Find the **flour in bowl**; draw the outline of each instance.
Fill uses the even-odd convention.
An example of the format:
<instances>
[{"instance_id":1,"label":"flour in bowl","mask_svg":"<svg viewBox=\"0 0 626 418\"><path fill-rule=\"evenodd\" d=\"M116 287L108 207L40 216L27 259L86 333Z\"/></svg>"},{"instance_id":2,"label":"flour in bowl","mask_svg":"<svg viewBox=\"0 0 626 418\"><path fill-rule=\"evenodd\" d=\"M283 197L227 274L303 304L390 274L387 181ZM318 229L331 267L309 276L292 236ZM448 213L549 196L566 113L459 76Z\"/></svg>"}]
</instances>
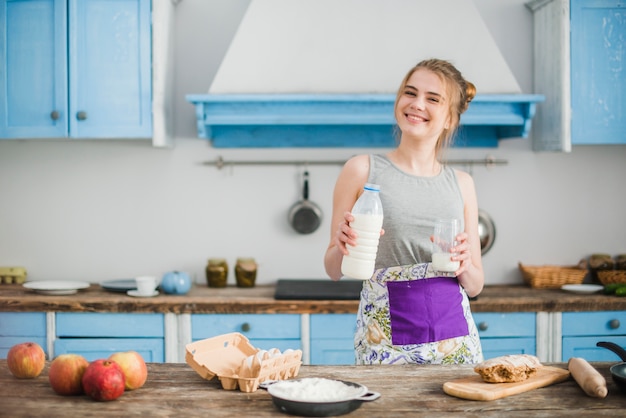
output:
<instances>
[{"instance_id":1,"label":"flour in bowl","mask_svg":"<svg viewBox=\"0 0 626 418\"><path fill-rule=\"evenodd\" d=\"M333 402L352 399L364 395L367 390L364 386L352 386L340 381L321 378L302 378L304 379L282 381L274 384L269 388L270 394L279 398L295 401L304 402Z\"/></svg>"}]
</instances>

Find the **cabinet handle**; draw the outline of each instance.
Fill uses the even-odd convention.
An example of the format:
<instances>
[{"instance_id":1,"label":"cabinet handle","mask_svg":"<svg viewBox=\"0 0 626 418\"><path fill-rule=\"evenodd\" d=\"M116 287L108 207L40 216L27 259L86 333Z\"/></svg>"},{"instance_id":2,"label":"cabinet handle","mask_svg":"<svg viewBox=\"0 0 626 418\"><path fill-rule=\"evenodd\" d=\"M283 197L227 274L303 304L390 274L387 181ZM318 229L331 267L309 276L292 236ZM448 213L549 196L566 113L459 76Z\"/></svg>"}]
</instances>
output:
<instances>
[{"instance_id":1,"label":"cabinet handle","mask_svg":"<svg viewBox=\"0 0 626 418\"><path fill-rule=\"evenodd\" d=\"M56 121L57 120L60 118L60 113L58 111L54 110L55 111L52 111L50 115L51 119Z\"/></svg>"},{"instance_id":2,"label":"cabinet handle","mask_svg":"<svg viewBox=\"0 0 626 418\"><path fill-rule=\"evenodd\" d=\"M612 319L614 320L609 321L609 325L610 329L618 329L620 326L621 325L619 320L617 319Z\"/></svg>"},{"instance_id":3,"label":"cabinet handle","mask_svg":"<svg viewBox=\"0 0 626 418\"><path fill-rule=\"evenodd\" d=\"M78 120L86 120L87 118L87 113L84 111L79 111L76 116Z\"/></svg>"},{"instance_id":4,"label":"cabinet handle","mask_svg":"<svg viewBox=\"0 0 626 418\"><path fill-rule=\"evenodd\" d=\"M478 326L478 329L481 331L486 331L488 328L488 323L486 322L480 322Z\"/></svg>"},{"instance_id":5,"label":"cabinet handle","mask_svg":"<svg viewBox=\"0 0 626 418\"><path fill-rule=\"evenodd\" d=\"M249 323L243 323L241 326L241 330L244 332L246 332L250 331L251 327Z\"/></svg>"}]
</instances>

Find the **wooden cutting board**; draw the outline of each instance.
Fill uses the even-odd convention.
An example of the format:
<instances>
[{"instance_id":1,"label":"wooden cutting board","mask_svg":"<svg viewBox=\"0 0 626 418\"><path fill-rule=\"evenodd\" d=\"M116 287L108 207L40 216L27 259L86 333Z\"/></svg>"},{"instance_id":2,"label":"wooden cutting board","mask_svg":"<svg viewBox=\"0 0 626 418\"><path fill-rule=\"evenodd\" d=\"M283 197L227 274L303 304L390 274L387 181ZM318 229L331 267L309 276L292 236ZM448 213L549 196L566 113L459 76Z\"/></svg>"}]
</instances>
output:
<instances>
[{"instance_id":1,"label":"wooden cutting board","mask_svg":"<svg viewBox=\"0 0 626 418\"><path fill-rule=\"evenodd\" d=\"M565 369L549 366L542 366L535 375L522 382L504 383L487 383L477 374L473 376L443 383L443 391L449 395L465 399L485 401L493 400L521 393L567 380L571 373Z\"/></svg>"}]
</instances>

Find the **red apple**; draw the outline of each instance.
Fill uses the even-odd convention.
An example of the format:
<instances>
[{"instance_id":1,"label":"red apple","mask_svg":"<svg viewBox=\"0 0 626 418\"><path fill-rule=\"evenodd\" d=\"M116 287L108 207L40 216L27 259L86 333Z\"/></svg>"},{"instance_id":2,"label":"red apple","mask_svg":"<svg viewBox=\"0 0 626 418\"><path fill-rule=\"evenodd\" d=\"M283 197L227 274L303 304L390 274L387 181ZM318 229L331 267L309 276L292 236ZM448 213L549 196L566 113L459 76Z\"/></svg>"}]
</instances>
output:
<instances>
[{"instance_id":1,"label":"red apple","mask_svg":"<svg viewBox=\"0 0 626 418\"><path fill-rule=\"evenodd\" d=\"M10 371L16 378L34 378L39 376L45 365L45 354L41 346L33 342L26 342L24 343L16 344L8 351L7 358L7 363Z\"/></svg>"},{"instance_id":2,"label":"red apple","mask_svg":"<svg viewBox=\"0 0 626 418\"><path fill-rule=\"evenodd\" d=\"M146 363L140 354L135 351L127 351L125 352L117 352L111 355L109 359L119 364L125 376L125 390L133 390L142 387L146 381L148 373Z\"/></svg>"},{"instance_id":3,"label":"red apple","mask_svg":"<svg viewBox=\"0 0 626 418\"><path fill-rule=\"evenodd\" d=\"M61 354L53 360L48 371L49 381L54 391L60 395L79 395L83 393L82 380L83 375L89 364L89 363L83 356L76 354Z\"/></svg>"},{"instance_id":4,"label":"red apple","mask_svg":"<svg viewBox=\"0 0 626 418\"><path fill-rule=\"evenodd\" d=\"M82 380L83 389L86 394L95 400L100 401L109 401L114 400L123 394L125 386L125 377L121 368L116 362L104 359L99 359L91 362L85 371Z\"/></svg>"}]
</instances>

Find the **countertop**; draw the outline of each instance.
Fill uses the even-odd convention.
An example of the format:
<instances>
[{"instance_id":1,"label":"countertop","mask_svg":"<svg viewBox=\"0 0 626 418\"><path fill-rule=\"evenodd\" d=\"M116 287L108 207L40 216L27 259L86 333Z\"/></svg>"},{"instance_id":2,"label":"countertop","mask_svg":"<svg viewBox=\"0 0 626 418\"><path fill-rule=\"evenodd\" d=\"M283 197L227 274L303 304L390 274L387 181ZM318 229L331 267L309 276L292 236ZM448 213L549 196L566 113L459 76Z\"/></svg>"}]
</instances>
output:
<instances>
[{"instance_id":1,"label":"countertop","mask_svg":"<svg viewBox=\"0 0 626 418\"><path fill-rule=\"evenodd\" d=\"M271 285L242 288L231 286L224 288L211 288L201 285L195 285L187 295L169 295L163 294L150 298L134 298L123 293L109 292L96 283L74 295L53 296L38 294L19 285L2 284L0 288L0 312L145 312L178 313L356 313L358 306L358 300L274 300L275 287ZM599 293L589 294L570 293L559 289L536 289L523 285L518 286L486 286L476 300L471 301L472 312L541 312L614 311L626 310L626 297L621 297Z\"/></svg>"},{"instance_id":2,"label":"countertop","mask_svg":"<svg viewBox=\"0 0 626 418\"><path fill-rule=\"evenodd\" d=\"M422 416L471 417L488 417L623 416L626 409L626 397L611 380L608 363L592 363L606 379L609 393L605 399L587 397L572 378L561 383L492 401L473 401L456 398L444 393L442 387L445 382L475 374L470 365L317 366L301 366L298 377L323 377L360 383L381 394L380 398L363 404L345 417L418 417ZM0 416L13 417L62 417L77 416L120 417L124 416L229 417L287 417L273 405L270 395L263 388L251 393L224 390L217 379L205 381L185 363L148 364L148 380L142 388L124 393L118 400L97 403L86 396L63 397L55 394L48 383L48 365L37 379L16 379L10 374L5 360L0 360ZM566 363L553 363L549 365L566 368Z\"/></svg>"}]
</instances>

